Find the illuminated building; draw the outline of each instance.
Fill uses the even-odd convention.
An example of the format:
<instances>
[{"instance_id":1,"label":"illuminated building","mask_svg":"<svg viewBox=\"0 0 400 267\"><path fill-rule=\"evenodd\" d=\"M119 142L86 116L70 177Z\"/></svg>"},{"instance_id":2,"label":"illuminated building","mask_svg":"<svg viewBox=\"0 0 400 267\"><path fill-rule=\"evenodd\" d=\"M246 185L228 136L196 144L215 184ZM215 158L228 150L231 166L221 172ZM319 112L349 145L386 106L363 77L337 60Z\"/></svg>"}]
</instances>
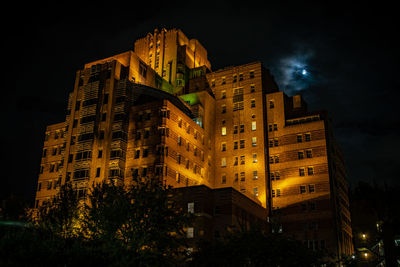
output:
<instances>
[{"instance_id":1,"label":"illuminated building","mask_svg":"<svg viewBox=\"0 0 400 267\"><path fill-rule=\"evenodd\" d=\"M342 157L331 133L328 119L324 113L308 113L304 102L300 96L289 97L280 92L270 73L258 62L226 68L212 72L205 48L196 39L189 39L179 30L168 30L163 29L136 41L134 50L86 64L82 70L77 71L74 89L69 96L65 122L47 127L36 197L36 207L56 193L59 185L70 182L77 186L79 194L83 197L92 185L111 179L118 183L129 184L132 176L158 177L178 190L194 186L200 191L233 190L232 195L240 194L244 202L250 202L260 208L247 206L249 213L257 214L260 219L260 210L265 210L272 224L279 227L273 229L305 242L310 247L316 249L325 248L338 255L352 253L350 218L348 208L347 188Z\"/></svg>"}]
</instances>

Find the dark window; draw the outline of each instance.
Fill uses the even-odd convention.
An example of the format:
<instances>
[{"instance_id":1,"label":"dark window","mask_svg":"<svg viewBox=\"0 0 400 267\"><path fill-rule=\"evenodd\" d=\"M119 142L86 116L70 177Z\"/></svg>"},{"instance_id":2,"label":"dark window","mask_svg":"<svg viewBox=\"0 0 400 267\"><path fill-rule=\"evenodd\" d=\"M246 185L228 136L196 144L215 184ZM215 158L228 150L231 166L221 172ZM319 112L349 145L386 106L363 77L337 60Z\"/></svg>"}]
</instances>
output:
<instances>
[{"instance_id":1,"label":"dark window","mask_svg":"<svg viewBox=\"0 0 400 267\"><path fill-rule=\"evenodd\" d=\"M84 133L86 134L82 134L78 136L78 141L83 141L90 140L94 138L94 134L92 133Z\"/></svg>"},{"instance_id":2,"label":"dark window","mask_svg":"<svg viewBox=\"0 0 400 267\"><path fill-rule=\"evenodd\" d=\"M297 143L301 143L302 141L302 135L297 135Z\"/></svg>"},{"instance_id":3,"label":"dark window","mask_svg":"<svg viewBox=\"0 0 400 267\"><path fill-rule=\"evenodd\" d=\"M95 98L93 99L85 100L82 104L83 107L91 105L97 104L98 100L99 99Z\"/></svg>"},{"instance_id":4,"label":"dark window","mask_svg":"<svg viewBox=\"0 0 400 267\"><path fill-rule=\"evenodd\" d=\"M72 163L73 159L73 154L69 154L68 161L68 163Z\"/></svg>"},{"instance_id":5,"label":"dark window","mask_svg":"<svg viewBox=\"0 0 400 267\"><path fill-rule=\"evenodd\" d=\"M144 150L143 148L143 153L142 157L144 158L148 156L148 153L149 151L146 147Z\"/></svg>"},{"instance_id":6,"label":"dark window","mask_svg":"<svg viewBox=\"0 0 400 267\"><path fill-rule=\"evenodd\" d=\"M311 141L311 134L308 133L304 135L305 137L305 141L307 142Z\"/></svg>"},{"instance_id":7,"label":"dark window","mask_svg":"<svg viewBox=\"0 0 400 267\"><path fill-rule=\"evenodd\" d=\"M314 193L315 191L315 185L311 184L307 187L309 188L309 193Z\"/></svg>"},{"instance_id":8,"label":"dark window","mask_svg":"<svg viewBox=\"0 0 400 267\"><path fill-rule=\"evenodd\" d=\"M104 104L108 104L109 94L104 94L103 103Z\"/></svg>"},{"instance_id":9,"label":"dark window","mask_svg":"<svg viewBox=\"0 0 400 267\"><path fill-rule=\"evenodd\" d=\"M73 128L76 128L77 124L78 124L78 120L76 119L74 119L73 122Z\"/></svg>"},{"instance_id":10,"label":"dark window","mask_svg":"<svg viewBox=\"0 0 400 267\"><path fill-rule=\"evenodd\" d=\"M96 171L96 177L100 177L100 174L101 168L97 168Z\"/></svg>"},{"instance_id":11,"label":"dark window","mask_svg":"<svg viewBox=\"0 0 400 267\"><path fill-rule=\"evenodd\" d=\"M238 126L236 125L234 125L233 132L233 134L237 134L238 132Z\"/></svg>"},{"instance_id":12,"label":"dark window","mask_svg":"<svg viewBox=\"0 0 400 267\"><path fill-rule=\"evenodd\" d=\"M250 74L250 78L254 78L254 71L251 71Z\"/></svg>"},{"instance_id":13,"label":"dark window","mask_svg":"<svg viewBox=\"0 0 400 267\"><path fill-rule=\"evenodd\" d=\"M140 150L138 150L140 149L136 150L134 158L136 159L140 157Z\"/></svg>"},{"instance_id":14,"label":"dark window","mask_svg":"<svg viewBox=\"0 0 400 267\"><path fill-rule=\"evenodd\" d=\"M144 137L145 139L149 138L150 134L150 130L149 129L145 129L144 133Z\"/></svg>"},{"instance_id":15,"label":"dark window","mask_svg":"<svg viewBox=\"0 0 400 267\"><path fill-rule=\"evenodd\" d=\"M305 169L303 168L299 168L299 176L305 176Z\"/></svg>"},{"instance_id":16,"label":"dark window","mask_svg":"<svg viewBox=\"0 0 400 267\"><path fill-rule=\"evenodd\" d=\"M106 121L107 115L107 113L102 113L102 121Z\"/></svg>"},{"instance_id":17,"label":"dark window","mask_svg":"<svg viewBox=\"0 0 400 267\"><path fill-rule=\"evenodd\" d=\"M99 134L99 138L100 140L104 139L105 134L104 130L101 130Z\"/></svg>"},{"instance_id":18,"label":"dark window","mask_svg":"<svg viewBox=\"0 0 400 267\"><path fill-rule=\"evenodd\" d=\"M298 151L298 158L299 160L304 158L304 152L302 151Z\"/></svg>"},{"instance_id":19,"label":"dark window","mask_svg":"<svg viewBox=\"0 0 400 267\"><path fill-rule=\"evenodd\" d=\"M102 158L102 154L103 152L104 151L100 150L98 152L98 158Z\"/></svg>"},{"instance_id":20,"label":"dark window","mask_svg":"<svg viewBox=\"0 0 400 267\"><path fill-rule=\"evenodd\" d=\"M81 105L80 101L76 101L75 110L75 111L79 111L80 109L80 105Z\"/></svg>"},{"instance_id":21,"label":"dark window","mask_svg":"<svg viewBox=\"0 0 400 267\"><path fill-rule=\"evenodd\" d=\"M302 194L306 193L306 186L302 185L300 187L300 194Z\"/></svg>"},{"instance_id":22,"label":"dark window","mask_svg":"<svg viewBox=\"0 0 400 267\"><path fill-rule=\"evenodd\" d=\"M88 123L94 121L95 121L96 117L96 115L94 115L90 116L82 117L80 121L81 124Z\"/></svg>"}]
</instances>

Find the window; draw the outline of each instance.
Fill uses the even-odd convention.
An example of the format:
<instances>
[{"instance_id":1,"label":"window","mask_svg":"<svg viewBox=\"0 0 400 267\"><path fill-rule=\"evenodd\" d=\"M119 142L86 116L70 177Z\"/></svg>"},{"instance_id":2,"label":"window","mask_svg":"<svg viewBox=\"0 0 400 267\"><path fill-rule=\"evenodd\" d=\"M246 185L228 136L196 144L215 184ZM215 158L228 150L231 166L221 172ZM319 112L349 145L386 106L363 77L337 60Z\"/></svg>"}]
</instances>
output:
<instances>
[{"instance_id":1,"label":"window","mask_svg":"<svg viewBox=\"0 0 400 267\"><path fill-rule=\"evenodd\" d=\"M194 214L194 202L189 202L187 205L188 213L190 213Z\"/></svg>"},{"instance_id":2,"label":"window","mask_svg":"<svg viewBox=\"0 0 400 267\"><path fill-rule=\"evenodd\" d=\"M279 140L278 139L274 139L274 145L276 148L279 144Z\"/></svg>"},{"instance_id":3,"label":"window","mask_svg":"<svg viewBox=\"0 0 400 267\"><path fill-rule=\"evenodd\" d=\"M239 76L239 81L243 81L243 73L240 73Z\"/></svg>"},{"instance_id":4,"label":"window","mask_svg":"<svg viewBox=\"0 0 400 267\"><path fill-rule=\"evenodd\" d=\"M251 93L255 92L255 85L250 85L250 91Z\"/></svg>"},{"instance_id":5,"label":"window","mask_svg":"<svg viewBox=\"0 0 400 267\"><path fill-rule=\"evenodd\" d=\"M100 174L101 168L97 168L96 171L96 177L100 177Z\"/></svg>"},{"instance_id":6,"label":"window","mask_svg":"<svg viewBox=\"0 0 400 267\"><path fill-rule=\"evenodd\" d=\"M274 100L270 100L269 103L269 108L272 109L274 108Z\"/></svg>"},{"instance_id":7,"label":"window","mask_svg":"<svg viewBox=\"0 0 400 267\"><path fill-rule=\"evenodd\" d=\"M277 124L273 124L274 130L275 131L279 130L278 129Z\"/></svg>"},{"instance_id":8,"label":"window","mask_svg":"<svg viewBox=\"0 0 400 267\"><path fill-rule=\"evenodd\" d=\"M244 182L245 180L245 172L240 172L240 181Z\"/></svg>"},{"instance_id":9,"label":"window","mask_svg":"<svg viewBox=\"0 0 400 267\"><path fill-rule=\"evenodd\" d=\"M256 170L254 171L253 172L253 180L257 180L258 178L258 171Z\"/></svg>"},{"instance_id":10,"label":"window","mask_svg":"<svg viewBox=\"0 0 400 267\"><path fill-rule=\"evenodd\" d=\"M140 149L137 149L135 152L134 158L137 159L140 157Z\"/></svg>"},{"instance_id":11,"label":"window","mask_svg":"<svg viewBox=\"0 0 400 267\"><path fill-rule=\"evenodd\" d=\"M238 157L237 156L233 159L235 159L234 162L234 166L237 166L238 164Z\"/></svg>"},{"instance_id":12,"label":"window","mask_svg":"<svg viewBox=\"0 0 400 267\"><path fill-rule=\"evenodd\" d=\"M79 120L75 119L73 121L73 128L76 128L78 123L78 121Z\"/></svg>"},{"instance_id":13,"label":"window","mask_svg":"<svg viewBox=\"0 0 400 267\"><path fill-rule=\"evenodd\" d=\"M222 105L221 108L221 113L224 114L226 113L226 105Z\"/></svg>"},{"instance_id":14,"label":"window","mask_svg":"<svg viewBox=\"0 0 400 267\"><path fill-rule=\"evenodd\" d=\"M178 136L177 139L177 143L180 147L182 144L182 140L181 136Z\"/></svg>"},{"instance_id":15,"label":"window","mask_svg":"<svg viewBox=\"0 0 400 267\"><path fill-rule=\"evenodd\" d=\"M211 87L215 87L215 80L214 78L211 82Z\"/></svg>"},{"instance_id":16,"label":"window","mask_svg":"<svg viewBox=\"0 0 400 267\"><path fill-rule=\"evenodd\" d=\"M252 137L252 145L253 147L257 146L257 137Z\"/></svg>"},{"instance_id":17,"label":"window","mask_svg":"<svg viewBox=\"0 0 400 267\"><path fill-rule=\"evenodd\" d=\"M309 186L308 184L309 193L314 193L315 191L315 185L314 184L310 184Z\"/></svg>"},{"instance_id":18,"label":"window","mask_svg":"<svg viewBox=\"0 0 400 267\"><path fill-rule=\"evenodd\" d=\"M279 155L275 155L274 158L274 163L279 163Z\"/></svg>"},{"instance_id":19,"label":"window","mask_svg":"<svg viewBox=\"0 0 400 267\"><path fill-rule=\"evenodd\" d=\"M237 75L233 75L233 83L237 82Z\"/></svg>"},{"instance_id":20,"label":"window","mask_svg":"<svg viewBox=\"0 0 400 267\"><path fill-rule=\"evenodd\" d=\"M143 158L148 157L149 149L147 148L145 148L144 147L142 156Z\"/></svg>"},{"instance_id":21,"label":"window","mask_svg":"<svg viewBox=\"0 0 400 267\"><path fill-rule=\"evenodd\" d=\"M68 161L68 163L72 163L73 159L73 154L69 154Z\"/></svg>"},{"instance_id":22,"label":"window","mask_svg":"<svg viewBox=\"0 0 400 267\"><path fill-rule=\"evenodd\" d=\"M271 156L269 158L269 163L272 164L274 163L274 158L275 157Z\"/></svg>"},{"instance_id":23,"label":"window","mask_svg":"<svg viewBox=\"0 0 400 267\"><path fill-rule=\"evenodd\" d=\"M254 78L255 76L254 75L254 71L250 71L250 78Z\"/></svg>"},{"instance_id":24,"label":"window","mask_svg":"<svg viewBox=\"0 0 400 267\"><path fill-rule=\"evenodd\" d=\"M221 130L221 134L222 136L226 136L227 130L226 132L226 127L222 127Z\"/></svg>"},{"instance_id":25,"label":"window","mask_svg":"<svg viewBox=\"0 0 400 267\"><path fill-rule=\"evenodd\" d=\"M276 189L276 197L280 197L281 195L280 189Z\"/></svg>"},{"instance_id":26,"label":"window","mask_svg":"<svg viewBox=\"0 0 400 267\"><path fill-rule=\"evenodd\" d=\"M269 147L273 147L274 145L274 140L273 139L269 139L269 143L268 141Z\"/></svg>"},{"instance_id":27,"label":"window","mask_svg":"<svg viewBox=\"0 0 400 267\"><path fill-rule=\"evenodd\" d=\"M268 126L268 131L271 132L273 131L273 126L274 125L270 124Z\"/></svg>"},{"instance_id":28,"label":"window","mask_svg":"<svg viewBox=\"0 0 400 267\"><path fill-rule=\"evenodd\" d=\"M300 194L302 194L306 193L306 186L302 185L300 187Z\"/></svg>"},{"instance_id":29,"label":"window","mask_svg":"<svg viewBox=\"0 0 400 267\"><path fill-rule=\"evenodd\" d=\"M314 168L312 167L308 167L307 170L307 174L310 175L314 175Z\"/></svg>"},{"instance_id":30,"label":"window","mask_svg":"<svg viewBox=\"0 0 400 267\"><path fill-rule=\"evenodd\" d=\"M297 143L301 143L302 141L302 135L297 135Z\"/></svg>"},{"instance_id":31,"label":"window","mask_svg":"<svg viewBox=\"0 0 400 267\"><path fill-rule=\"evenodd\" d=\"M240 157L240 164L243 165L245 164L245 156L243 155L241 156Z\"/></svg>"},{"instance_id":32,"label":"window","mask_svg":"<svg viewBox=\"0 0 400 267\"><path fill-rule=\"evenodd\" d=\"M145 120L150 120L151 118L151 111L146 111Z\"/></svg>"},{"instance_id":33,"label":"window","mask_svg":"<svg viewBox=\"0 0 400 267\"><path fill-rule=\"evenodd\" d=\"M298 158L299 160L304 159L304 152L302 151L298 151Z\"/></svg>"},{"instance_id":34,"label":"window","mask_svg":"<svg viewBox=\"0 0 400 267\"><path fill-rule=\"evenodd\" d=\"M299 176L305 176L305 169L303 168L299 168Z\"/></svg>"},{"instance_id":35,"label":"window","mask_svg":"<svg viewBox=\"0 0 400 267\"><path fill-rule=\"evenodd\" d=\"M221 161L221 167L226 167L226 158L222 158Z\"/></svg>"},{"instance_id":36,"label":"window","mask_svg":"<svg viewBox=\"0 0 400 267\"><path fill-rule=\"evenodd\" d=\"M240 133L244 133L244 124L241 124L240 127Z\"/></svg>"},{"instance_id":37,"label":"window","mask_svg":"<svg viewBox=\"0 0 400 267\"><path fill-rule=\"evenodd\" d=\"M241 149L245 148L245 140L241 139L243 140L240 140L240 149Z\"/></svg>"},{"instance_id":38,"label":"window","mask_svg":"<svg viewBox=\"0 0 400 267\"><path fill-rule=\"evenodd\" d=\"M104 139L105 132L103 131L105 130L101 130L99 135L99 139L101 140Z\"/></svg>"},{"instance_id":39,"label":"window","mask_svg":"<svg viewBox=\"0 0 400 267\"><path fill-rule=\"evenodd\" d=\"M238 132L238 126L236 125L234 125L233 130L233 134L237 134Z\"/></svg>"},{"instance_id":40,"label":"window","mask_svg":"<svg viewBox=\"0 0 400 267\"><path fill-rule=\"evenodd\" d=\"M221 83L222 85L226 84L226 78L224 77L222 77L222 82Z\"/></svg>"},{"instance_id":41,"label":"window","mask_svg":"<svg viewBox=\"0 0 400 267\"><path fill-rule=\"evenodd\" d=\"M243 110L244 108L244 102L242 101L236 101L238 102L234 102L233 105L233 111Z\"/></svg>"},{"instance_id":42,"label":"window","mask_svg":"<svg viewBox=\"0 0 400 267\"><path fill-rule=\"evenodd\" d=\"M251 101L251 108L255 108L256 106L256 101L257 100L253 99Z\"/></svg>"},{"instance_id":43,"label":"window","mask_svg":"<svg viewBox=\"0 0 400 267\"><path fill-rule=\"evenodd\" d=\"M150 130L149 129L145 129L144 132L144 139L148 139L150 135Z\"/></svg>"},{"instance_id":44,"label":"window","mask_svg":"<svg viewBox=\"0 0 400 267\"><path fill-rule=\"evenodd\" d=\"M226 174L222 174L221 181L222 184L226 184Z\"/></svg>"},{"instance_id":45,"label":"window","mask_svg":"<svg viewBox=\"0 0 400 267\"><path fill-rule=\"evenodd\" d=\"M275 190L271 190L272 197L276 197L276 195Z\"/></svg>"},{"instance_id":46,"label":"window","mask_svg":"<svg viewBox=\"0 0 400 267\"><path fill-rule=\"evenodd\" d=\"M275 172L275 180L280 180L280 172Z\"/></svg>"},{"instance_id":47,"label":"window","mask_svg":"<svg viewBox=\"0 0 400 267\"><path fill-rule=\"evenodd\" d=\"M178 125L181 129L182 125L182 119L179 119L178 124Z\"/></svg>"},{"instance_id":48,"label":"window","mask_svg":"<svg viewBox=\"0 0 400 267\"><path fill-rule=\"evenodd\" d=\"M306 150L306 157L308 158L312 158L312 150Z\"/></svg>"},{"instance_id":49,"label":"window","mask_svg":"<svg viewBox=\"0 0 400 267\"><path fill-rule=\"evenodd\" d=\"M41 191L42 183L38 183L38 186L37 191Z\"/></svg>"},{"instance_id":50,"label":"window","mask_svg":"<svg viewBox=\"0 0 400 267\"><path fill-rule=\"evenodd\" d=\"M107 104L108 102L109 94L104 94L103 104Z\"/></svg>"},{"instance_id":51,"label":"window","mask_svg":"<svg viewBox=\"0 0 400 267\"><path fill-rule=\"evenodd\" d=\"M253 163L257 163L258 162L257 158L257 154L255 153L253 153Z\"/></svg>"},{"instance_id":52,"label":"window","mask_svg":"<svg viewBox=\"0 0 400 267\"><path fill-rule=\"evenodd\" d=\"M305 137L305 141L307 142L311 141L311 134L309 133L307 133L303 136Z\"/></svg>"},{"instance_id":53,"label":"window","mask_svg":"<svg viewBox=\"0 0 400 267\"><path fill-rule=\"evenodd\" d=\"M226 91L222 91L221 94L221 98L224 99L226 98Z\"/></svg>"},{"instance_id":54,"label":"window","mask_svg":"<svg viewBox=\"0 0 400 267\"><path fill-rule=\"evenodd\" d=\"M52 186L52 181L47 181L47 190L51 190Z\"/></svg>"},{"instance_id":55,"label":"window","mask_svg":"<svg viewBox=\"0 0 400 267\"><path fill-rule=\"evenodd\" d=\"M186 237L189 238L194 238L194 228L192 227L188 227L186 233Z\"/></svg>"},{"instance_id":56,"label":"window","mask_svg":"<svg viewBox=\"0 0 400 267\"><path fill-rule=\"evenodd\" d=\"M234 141L234 147L233 145L234 150L238 149L238 141Z\"/></svg>"},{"instance_id":57,"label":"window","mask_svg":"<svg viewBox=\"0 0 400 267\"><path fill-rule=\"evenodd\" d=\"M254 196L256 196L257 198L258 194L258 189L256 186L254 189L253 187L253 192Z\"/></svg>"},{"instance_id":58,"label":"window","mask_svg":"<svg viewBox=\"0 0 400 267\"><path fill-rule=\"evenodd\" d=\"M256 129L256 121L252 121L252 125L251 123L252 127L251 125L252 129L251 127L252 131L255 131Z\"/></svg>"}]
</instances>

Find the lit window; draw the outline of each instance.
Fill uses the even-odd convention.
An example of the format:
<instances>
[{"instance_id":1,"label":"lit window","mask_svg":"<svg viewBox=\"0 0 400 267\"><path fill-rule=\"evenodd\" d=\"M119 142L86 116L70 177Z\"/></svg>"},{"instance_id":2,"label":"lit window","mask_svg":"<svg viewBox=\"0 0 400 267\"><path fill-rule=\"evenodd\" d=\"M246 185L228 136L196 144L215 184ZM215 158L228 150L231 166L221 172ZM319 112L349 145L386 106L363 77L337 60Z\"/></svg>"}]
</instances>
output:
<instances>
[{"instance_id":1,"label":"lit window","mask_svg":"<svg viewBox=\"0 0 400 267\"><path fill-rule=\"evenodd\" d=\"M258 188L256 187L254 188L253 189L254 196L256 196L257 198L258 194Z\"/></svg>"},{"instance_id":2,"label":"lit window","mask_svg":"<svg viewBox=\"0 0 400 267\"><path fill-rule=\"evenodd\" d=\"M252 121L252 129L251 127L252 131L254 131L256 130L256 121Z\"/></svg>"},{"instance_id":3,"label":"lit window","mask_svg":"<svg viewBox=\"0 0 400 267\"><path fill-rule=\"evenodd\" d=\"M221 167L226 167L226 158L222 158L221 161Z\"/></svg>"},{"instance_id":4,"label":"lit window","mask_svg":"<svg viewBox=\"0 0 400 267\"><path fill-rule=\"evenodd\" d=\"M257 163L258 162L257 158L257 154L255 153L253 153L253 163Z\"/></svg>"},{"instance_id":5,"label":"lit window","mask_svg":"<svg viewBox=\"0 0 400 267\"><path fill-rule=\"evenodd\" d=\"M226 136L227 130L226 132L226 127L222 127L221 130L221 134L222 136Z\"/></svg>"},{"instance_id":6,"label":"lit window","mask_svg":"<svg viewBox=\"0 0 400 267\"><path fill-rule=\"evenodd\" d=\"M257 180L258 178L258 171L256 170L254 171L253 172L253 180Z\"/></svg>"},{"instance_id":7,"label":"lit window","mask_svg":"<svg viewBox=\"0 0 400 267\"><path fill-rule=\"evenodd\" d=\"M187 204L188 212L188 213L192 213L193 215L194 211L194 202L190 202Z\"/></svg>"},{"instance_id":8,"label":"lit window","mask_svg":"<svg viewBox=\"0 0 400 267\"><path fill-rule=\"evenodd\" d=\"M187 228L186 237L189 238L193 238L194 236L194 229L193 227L189 227Z\"/></svg>"},{"instance_id":9,"label":"lit window","mask_svg":"<svg viewBox=\"0 0 400 267\"><path fill-rule=\"evenodd\" d=\"M253 147L257 146L257 137L252 137L252 145Z\"/></svg>"}]
</instances>

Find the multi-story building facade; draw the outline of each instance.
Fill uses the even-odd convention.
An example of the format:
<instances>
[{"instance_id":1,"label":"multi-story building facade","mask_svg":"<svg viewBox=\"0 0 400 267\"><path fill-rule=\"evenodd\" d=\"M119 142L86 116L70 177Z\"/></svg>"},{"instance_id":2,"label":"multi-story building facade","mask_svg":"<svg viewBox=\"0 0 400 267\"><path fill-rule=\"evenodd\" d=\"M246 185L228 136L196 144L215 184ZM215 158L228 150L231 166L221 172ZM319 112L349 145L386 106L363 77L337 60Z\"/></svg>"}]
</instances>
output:
<instances>
[{"instance_id":1,"label":"multi-story building facade","mask_svg":"<svg viewBox=\"0 0 400 267\"><path fill-rule=\"evenodd\" d=\"M352 253L351 232L344 164L325 113L309 113L301 96L289 97L279 90L271 74L258 62L212 71L205 48L195 39L189 39L179 30L168 30L163 29L136 41L135 50L86 64L82 70L77 71L74 89L69 97L65 122L47 126L36 197L36 206L56 194L58 185L71 182L76 185L81 196L93 185L110 179L123 184L130 184L132 176L157 177L175 188L184 188L201 184L199 191L216 190L229 188L247 200L243 201L260 218L260 211L264 211L272 223L272 229L305 242L310 248L317 249L325 248L338 255Z\"/></svg>"}]
</instances>

